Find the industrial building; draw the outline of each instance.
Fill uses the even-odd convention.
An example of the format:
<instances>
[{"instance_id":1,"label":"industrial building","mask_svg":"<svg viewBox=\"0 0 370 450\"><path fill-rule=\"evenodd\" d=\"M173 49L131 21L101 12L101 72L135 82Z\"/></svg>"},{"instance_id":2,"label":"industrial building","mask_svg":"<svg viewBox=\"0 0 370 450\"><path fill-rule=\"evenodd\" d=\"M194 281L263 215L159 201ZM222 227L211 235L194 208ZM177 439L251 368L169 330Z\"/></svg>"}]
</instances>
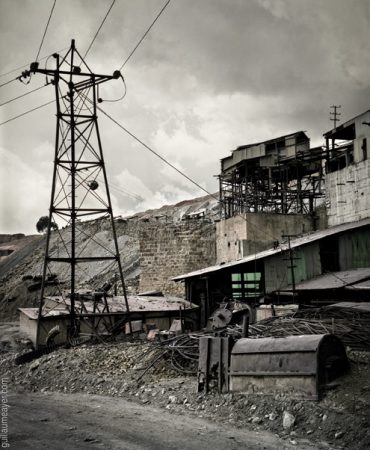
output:
<instances>
[{"instance_id":1,"label":"industrial building","mask_svg":"<svg viewBox=\"0 0 370 450\"><path fill-rule=\"evenodd\" d=\"M365 281L370 285L370 218L361 221L336 226L329 229L315 232L291 241L290 245L286 244L230 262L217 265L175 277L173 281L185 283L186 298L195 303L202 304L209 314L221 303L227 300L246 302L256 307L262 304L300 303L327 304L339 299L367 298L368 294ZM312 280L312 285L308 284L308 280Z\"/></svg>"},{"instance_id":2,"label":"industrial building","mask_svg":"<svg viewBox=\"0 0 370 450\"><path fill-rule=\"evenodd\" d=\"M241 146L234 150L231 155L221 160L220 187L220 199L222 207L223 218L227 219L241 213L250 212L272 212L276 214L303 213L313 213L318 199L323 196L323 172L322 159L323 151L322 147L310 148L310 140L302 130L297 132L262 142Z\"/></svg>"},{"instance_id":3,"label":"industrial building","mask_svg":"<svg viewBox=\"0 0 370 450\"><path fill-rule=\"evenodd\" d=\"M176 276L172 280L185 283L186 299L203 306L205 318L221 303L227 300L246 302L255 306L263 304L324 304L346 300L367 300L370 284L370 208L366 199L370 196L369 163L367 152L367 143L370 136L370 110L325 133L326 149L319 147L310 149L309 140L304 132L299 132L255 144L238 147L231 155L221 160L220 193L222 212L221 218L216 227L217 264L203 269Z\"/></svg>"}]
</instances>

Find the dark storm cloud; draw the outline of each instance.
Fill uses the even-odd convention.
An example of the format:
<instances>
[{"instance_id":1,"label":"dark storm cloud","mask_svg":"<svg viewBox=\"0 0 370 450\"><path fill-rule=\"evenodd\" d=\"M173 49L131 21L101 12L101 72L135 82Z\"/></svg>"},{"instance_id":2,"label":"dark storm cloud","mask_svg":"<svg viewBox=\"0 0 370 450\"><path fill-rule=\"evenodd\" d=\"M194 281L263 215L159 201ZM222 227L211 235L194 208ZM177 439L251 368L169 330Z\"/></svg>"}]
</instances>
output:
<instances>
[{"instance_id":1,"label":"dark storm cloud","mask_svg":"<svg viewBox=\"0 0 370 450\"><path fill-rule=\"evenodd\" d=\"M334 103L342 105L342 118L346 120L369 108L370 87L368 73L370 54L368 48L370 16L370 1L361 0L172 0L165 12L123 70L128 89L124 102L102 104L106 110L146 142L211 191L218 189L214 176L219 171L219 159L239 145L303 129L311 136L313 145L322 143L322 133L330 129L329 106ZM50 106L0 128L1 166L1 207L10 219L0 225L0 231L32 231L35 221L47 208L47 201L24 195L23 185L28 192L37 192L50 183L55 124L54 107ZM167 167L105 118L101 117L101 130L109 174L117 186L143 196L145 201L139 202L117 190L112 189L117 214L148 207L202 193ZM118 0L88 55L88 62L95 71L110 73L122 64L164 3L160 0ZM35 58L52 1L28 0L1 0L0 7L2 73ZM81 53L85 52L111 2L99 0L67 0L57 2L41 55L69 46L71 38L75 38ZM1 121L54 98L52 87L47 88L0 109ZM0 92L0 102L41 85L44 79L34 77L28 87L15 83ZM103 87L101 93L105 99L120 98L123 86L113 83ZM22 174L22 184L17 175L18 165ZM23 210L28 212L26 218L18 213ZM5 195L6 190L12 192L11 196Z\"/></svg>"}]
</instances>

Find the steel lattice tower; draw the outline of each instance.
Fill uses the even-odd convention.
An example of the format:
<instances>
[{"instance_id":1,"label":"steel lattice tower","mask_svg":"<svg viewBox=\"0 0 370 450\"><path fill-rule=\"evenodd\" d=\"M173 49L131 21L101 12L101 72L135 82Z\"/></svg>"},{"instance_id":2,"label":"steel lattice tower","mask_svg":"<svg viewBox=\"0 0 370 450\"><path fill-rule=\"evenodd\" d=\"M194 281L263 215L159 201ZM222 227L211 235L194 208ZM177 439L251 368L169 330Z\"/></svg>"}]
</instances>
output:
<instances>
[{"instance_id":1,"label":"steel lattice tower","mask_svg":"<svg viewBox=\"0 0 370 450\"><path fill-rule=\"evenodd\" d=\"M36 345L40 346L40 333L45 315L50 313L50 307L46 312L45 303L45 289L49 279L56 271L65 273L67 289L64 293L60 288L60 294L69 312L70 323L67 337L72 338L79 336L79 325L81 320L89 321L91 329L95 332L109 327L109 302L104 294L99 303L95 301L93 314L87 312L77 290L79 283L79 275L88 272L89 264L100 264L103 272L111 273L112 269L118 273L130 328L129 309L120 256L109 188L97 118L97 103L99 99L99 85L105 82L121 78L120 72L116 71L111 75L100 75L92 72L76 48L73 39L71 46L65 55L54 54L54 68L40 68L38 63L31 64L30 74L44 74L55 88L57 117L54 164L45 254L42 272L41 288ZM93 235L88 235L80 225L81 218L107 218L111 235L111 249L101 242ZM61 222L67 226L51 233L53 224ZM96 254L92 254L91 243Z\"/></svg>"}]
</instances>

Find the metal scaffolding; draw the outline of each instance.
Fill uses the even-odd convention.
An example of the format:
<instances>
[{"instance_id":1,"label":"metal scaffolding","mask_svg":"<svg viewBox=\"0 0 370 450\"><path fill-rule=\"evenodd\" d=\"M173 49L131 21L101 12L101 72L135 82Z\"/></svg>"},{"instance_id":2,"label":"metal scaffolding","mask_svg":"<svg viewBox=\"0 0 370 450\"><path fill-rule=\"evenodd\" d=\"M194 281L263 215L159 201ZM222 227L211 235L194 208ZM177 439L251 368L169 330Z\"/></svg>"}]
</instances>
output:
<instances>
[{"instance_id":1,"label":"metal scaffolding","mask_svg":"<svg viewBox=\"0 0 370 450\"><path fill-rule=\"evenodd\" d=\"M56 277L55 272L66 277L64 291L59 283L58 301L62 302L69 315L68 339L73 339L79 337L81 322L87 323L92 334L110 333L113 325L109 313L109 298L110 280L97 291L85 293L79 291L79 276L84 272L89 274L89 264L99 264L105 274L117 272L125 301L127 318L129 324L129 308L118 245L107 176L97 118L97 104L99 100L99 86L103 83L121 78L120 72L116 71L111 75L96 74L92 72L76 48L73 39L71 45L64 56L53 54L53 68L40 68L39 63L32 63L28 74L45 74L48 83L54 84L57 114L54 164L48 226L46 236L46 248L42 273L40 303L38 313L37 346L41 345L40 334L45 316L50 316L52 308L60 308L60 303L51 307L45 291L48 282ZM83 218L96 219L107 218L110 225L105 230L110 233L112 243L110 247L85 231L80 223ZM94 301L93 313L88 313L84 304L85 300ZM55 224L64 224L65 228L51 231ZM93 241L95 254L92 254L91 245Z\"/></svg>"},{"instance_id":2,"label":"metal scaffolding","mask_svg":"<svg viewBox=\"0 0 370 450\"><path fill-rule=\"evenodd\" d=\"M294 134L255 144L239 147L233 151L232 156L221 159L221 173L219 177L219 184L222 218L227 218L247 212L268 212L284 214L312 214L316 206L317 200L324 196L324 181L323 166L324 152L321 147L309 149L309 139L302 131Z\"/></svg>"}]
</instances>

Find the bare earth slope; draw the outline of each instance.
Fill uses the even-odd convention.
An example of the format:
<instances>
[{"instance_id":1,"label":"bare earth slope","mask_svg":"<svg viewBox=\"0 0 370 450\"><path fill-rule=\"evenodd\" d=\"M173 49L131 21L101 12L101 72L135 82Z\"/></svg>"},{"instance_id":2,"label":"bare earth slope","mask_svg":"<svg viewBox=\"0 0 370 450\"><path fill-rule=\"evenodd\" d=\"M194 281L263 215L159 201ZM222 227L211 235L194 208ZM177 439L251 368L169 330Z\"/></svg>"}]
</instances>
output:
<instances>
[{"instance_id":1,"label":"bare earth slope","mask_svg":"<svg viewBox=\"0 0 370 450\"><path fill-rule=\"evenodd\" d=\"M123 270L129 291L137 292L138 285L137 281L140 273L139 263L140 253L138 236L142 226L149 222L154 223L178 223L186 217L191 218L198 213L203 216L202 220L212 221L217 217L218 211L217 200L212 196L206 196L181 202L175 205L166 205L158 209L146 211L127 218L117 218L116 222L117 234ZM0 321L16 320L17 316L17 309L21 307L32 307L37 305L39 300L39 291L28 291L33 280L23 280L24 275L37 276L41 275L44 255L45 240L44 236L28 236L21 241L26 245L20 246L10 255L0 260ZM79 228L85 236L93 236L92 240L81 240L77 242L76 250L77 254L82 250L87 254L104 256L104 251L98 243L102 243L107 248L113 250L113 242L108 231L110 227L106 219L79 223ZM99 287L108 279L114 276L112 269L106 271L98 265L79 264L81 270L80 287ZM51 250L62 249L60 235L69 242L69 227L52 233L50 246ZM66 281L69 277L63 277L66 265L56 263L54 267L61 281ZM49 287L46 294L58 293L55 287Z\"/></svg>"}]
</instances>

